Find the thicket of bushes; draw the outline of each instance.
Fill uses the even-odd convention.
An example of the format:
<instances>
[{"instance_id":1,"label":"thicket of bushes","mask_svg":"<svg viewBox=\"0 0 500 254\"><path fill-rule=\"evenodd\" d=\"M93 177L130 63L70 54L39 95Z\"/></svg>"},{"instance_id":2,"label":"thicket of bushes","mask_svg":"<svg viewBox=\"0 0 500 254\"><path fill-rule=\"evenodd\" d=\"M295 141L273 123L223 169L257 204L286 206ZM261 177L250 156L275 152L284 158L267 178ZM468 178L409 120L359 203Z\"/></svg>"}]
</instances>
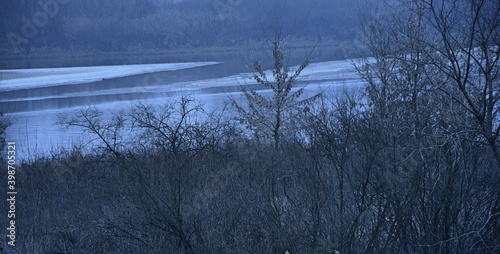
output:
<instances>
[{"instance_id":1,"label":"thicket of bushes","mask_svg":"<svg viewBox=\"0 0 500 254\"><path fill-rule=\"evenodd\" d=\"M299 104L301 91L291 90L296 80L281 63L280 47L274 47L275 69L272 74L276 82L267 83L258 61L253 65L256 76L273 91L273 97L262 96L249 90L245 92L249 105L240 105L239 119L248 129L232 119L230 112L206 112L199 103L186 97L158 106L139 104L127 112L116 112L110 117L95 109L81 109L60 121L68 125L83 127L94 141L86 148L79 148L23 164L18 171L18 224L19 252L26 253L284 253L432 253L495 253L500 250L499 195L500 164L482 132L474 131L481 125L460 101L437 90L419 90L403 87L392 79L386 83L370 80L370 76L385 70L381 62L360 64L360 72L368 83L366 92L353 91L335 96L312 97ZM413 76L413 68L393 59L391 63ZM252 128L266 124L274 128ZM264 121L254 121L261 116Z\"/></svg>"},{"instance_id":2,"label":"thicket of bushes","mask_svg":"<svg viewBox=\"0 0 500 254\"><path fill-rule=\"evenodd\" d=\"M19 251L25 253L283 253L465 253L498 253L500 249L500 189L499 60L498 47L490 46L498 40L499 2L463 1L458 5L431 5L427 2L412 1L390 16L367 23L365 33L374 60L355 64L366 85L366 90L305 98L301 90L294 90L296 78L309 62L295 68L287 68L279 39L273 42L274 70L265 73L257 60L252 66L255 80L269 89L273 96L265 97L252 90L242 91L249 104L236 104L237 121L227 112L207 112L197 102L185 97L158 107L140 104L126 112L116 112L112 118L95 109L83 109L60 121L72 126L82 126L94 140L91 153L83 148L22 164L19 170ZM459 17L463 22L458 27L450 17Z\"/></svg>"},{"instance_id":3,"label":"thicket of bushes","mask_svg":"<svg viewBox=\"0 0 500 254\"><path fill-rule=\"evenodd\" d=\"M93 145L94 153L87 154L77 150L23 164L18 170L19 188L18 227L19 249L24 253L121 253L125 252L144 253L176 252L185 253L286 253L335 253L390 253L409 252L432 253L493 253L499 250L498 213L492 213L498 206L498 165L488 146L482 144L480 135L470 133L436 113L419 116L425 127L418 132L411 123L414 119L400 115L383 116L351 98L342 97L331 102L326 100L308 113L296 127L305 131L307 139L283 138L278 150L272 142L260 142L243 134L231 122L209 118L189 100L173 103L161 108L138 107L129 116L138 135L126 136L129 130L120 128L129 125L119 119L109 120L97 119L94 111L82 111L78 118L103 139ZM460 121L468 115L462 110L454 121ZM135 144L131 149L124 149L126 144Z\"/></svg>"}]
</instances>

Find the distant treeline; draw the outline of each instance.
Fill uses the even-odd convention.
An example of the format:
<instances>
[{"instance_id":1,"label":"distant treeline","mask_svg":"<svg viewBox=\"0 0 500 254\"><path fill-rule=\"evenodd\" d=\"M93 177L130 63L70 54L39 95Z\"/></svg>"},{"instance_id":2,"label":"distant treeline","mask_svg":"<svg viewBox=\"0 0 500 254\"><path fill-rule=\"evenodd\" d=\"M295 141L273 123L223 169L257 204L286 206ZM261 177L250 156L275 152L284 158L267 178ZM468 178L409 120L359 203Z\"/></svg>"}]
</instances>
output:
<instances>
[{"instance_id":1,"label":"distant treeline","mask_svg":"<svg viewBox=\"0 0 500 254\"><path fill-rule=\"evenodd\" d=\"M332 40L352 40L359 34L358 13L361 3L367 4L365 0L350 1L346 0L331 1L327 0L311 1L300 0L286 1L246 0L187 0L183 1L139 0L122 1L118 0L99 1L67 0L26 0L22 1L5 1L0 9L0 49L3 54L15 52L28 53L33 49L51 50L56 49L68 50L123 51L139 49L169 49L198 47L254 45L270 37L278 31L296 38L311 41Z\"/></svg>"}]
</instances>

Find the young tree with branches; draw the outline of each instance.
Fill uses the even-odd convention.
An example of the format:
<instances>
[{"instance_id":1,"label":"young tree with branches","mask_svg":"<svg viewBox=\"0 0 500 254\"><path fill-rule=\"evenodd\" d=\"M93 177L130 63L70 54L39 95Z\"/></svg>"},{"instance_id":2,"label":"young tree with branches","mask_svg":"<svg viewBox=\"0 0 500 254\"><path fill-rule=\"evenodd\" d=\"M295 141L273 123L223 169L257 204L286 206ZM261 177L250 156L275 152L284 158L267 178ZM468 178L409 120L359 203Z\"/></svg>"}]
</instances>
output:
<instances>
[{"instance_id":1,"label":"young tree with branches","mask_svg":"<svg viewBox=\"0 0 500 254\"><path fill-rule=\"evenodd\" d=\"M292 128L302 113L308 109L307 105L320 97L319 93L307 98L303 98L304 90L304 86L295 90L299 75L309 64L311 59L308 56L298 67L294 68L285 65L284 39L278 38L271 42L274 65L272 72L272 77L268 77L268 72L265 72L260 61L255 60L250 67L252 71L252 79L265 88L271 90L272 96L271 98L253 89L242 87L242 91L246 101L246 105L240 104L233 100L232 103L239 114L238 120L254 133L258 138L271 138L274 143L274 148L278 149L286 132Z\"/></svg>"}]
</instances>

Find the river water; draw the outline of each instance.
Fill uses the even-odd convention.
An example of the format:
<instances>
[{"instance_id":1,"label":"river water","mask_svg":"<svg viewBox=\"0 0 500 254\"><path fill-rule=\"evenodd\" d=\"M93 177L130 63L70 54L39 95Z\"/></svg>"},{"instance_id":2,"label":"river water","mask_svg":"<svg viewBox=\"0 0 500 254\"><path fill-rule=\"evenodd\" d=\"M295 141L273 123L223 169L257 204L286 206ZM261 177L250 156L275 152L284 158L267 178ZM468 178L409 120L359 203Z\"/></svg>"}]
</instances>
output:
<instances>
[{"instance_id":1,"label":"river water","mask_svg":"<svg viewBox=\"0 0 500 254\"><path fill-rule=\"evenodd\" d=\"M75 109L92 106L108 112L130 107L138 101L167 101L176 99L182 94L188 94L210 106L210 110L216 110L229 100L230 94L238 94L242 86L248 85L256 89L262 89L251 81L247 66L254 59L262 60L265 69L271 69L272 60L267 53L234 52L229 54L207 55L200 56L195 54L175 57L159 56L152 59L121 59L116 61L106 60L85 61L69 63L65 60L46 62L14 62L10 65L4 63L0 75L0 109L13 124L7 131L7 140L16 142L20 159L29 160L61 149L68 149L85 141L81 129L67 129L55 123L61 115L71 115ZM339 87L358 88L362 86L360 79L353 71L351 63L347 61L332 61L339 57L334 54L322 54L306 69L299 85L307 85L309 90L324 90L329 87ZM296 52L287 64L297 66L308 52ZM160 64L171 63L166 68ZM80 67L65 69L59 67ZM46 68L41 70L37 67Z\"/></svg>"}]
</instances>

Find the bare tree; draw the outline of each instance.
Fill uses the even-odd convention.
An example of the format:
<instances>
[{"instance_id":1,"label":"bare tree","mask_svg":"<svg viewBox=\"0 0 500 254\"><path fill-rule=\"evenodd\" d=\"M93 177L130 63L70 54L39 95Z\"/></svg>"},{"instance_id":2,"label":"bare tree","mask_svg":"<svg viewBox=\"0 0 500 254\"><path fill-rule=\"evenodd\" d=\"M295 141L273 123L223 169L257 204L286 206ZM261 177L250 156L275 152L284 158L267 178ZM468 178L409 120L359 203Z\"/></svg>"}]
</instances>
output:
<instances>
[{"instance_id":1,"label":"bare tree","mask_svg":"<svg viewBox=\"0 0 500 254\"><path fill-rule=\"evenodd\" d=\"M123 139L126 119L122 113L117 112L107 118L103 116L103 112L96 108L88 107L90 108L76 110L74 115L70 117L66 115L61 115L58 120L58 124L64 125L67 127L76 127L80 128L86 133L90 134L91 139L90 143L95 145L101 149L103 149L103 154L111 153L113 155L117 158L121 158L121 151L125 144L124 144Z\"/></svg>"},{"instance_id":2,"label":"bare tree","mask_svg":"<svg viewBox=\"0 0 500 254\"><path fill-rule=\"evenodd\" d=\"M239 114L238 120L252 130L257 137L270 138L273 140L275 149L279 148L281 140L288 129L289 130L303 112L307 110L307 105L317 99L321 95L319 94L306 98L301 98L304 92L304 86L294 90L300 74L309 64L311 58L306 58L302 64L296 68L291 68L285 65L284 40L279 37L271 42L274 64L272 72L272 78L269 78L260 61L255 60L251 66L253 74L252 78L260 85L272 91L272 98L260 93L253 89L241 88L246 101L247 105L238 104L234 99L232 103Z\"/></svg>"},{"instance_id":3,"label":"bare tree","mask_svg":"<svg viewBox=\"0 0 500 254\"><path fill-rule=\"evenodd\" d=\"M398 237L390 238L400 247L399 251L410 252L418 249L430 251L464 252L468 249L485 249L494 250L499 247L490 240L497 238L492 221L496 221L498 192L494 191L498 185L498 66L498 26L499 4L487 1L438 1L404 0L388 6L389 13L385 18L366 23L365 30L368 45L375 59L357 67L367 84L367 106L364 118L374 124L370 129L383 139L377 140L377 160L384 158L384 164L378 164L384 177L372 182L382 188L374 190L383 197L381 204L387 205L389 217L394 224L384 230L397 232ZM491 176L487 189L476 187L484 184L486 174ZM497 163L493 168L473 162L480 158L489 165ZM466 202L476 196L483 196L482 202ZM480 242L474 235L481 227L489 230L481 230ZM398 188L394 181L403 184L405 189ZM420 229L430 234L418 236Z\"/></svg>"},{"instance_id":4,"label":"bare tree","mask_svg":"<svg viewBox=\"0 0 500 254\"><path fill-rule=\"evenodd\" d=\"M448 4L444 1L429 0L425 2L429 14L428 19L436 35L437 39L433 41L426 41L430 48L425 52L432 60L431 65L437 69L442 74L443 78L433 80L434 84L456 101L469 112L478 125L477 129L471 126L471 131L478 131L484 138L485 142L491 149L500 167L500 146L499 142L500 130L500 121L499 117L500 105L500 49L499 45L500 37L500 3L496 1L477 0L469 1L459 1L455 4Z\"/></svg>"}]
</instances>

